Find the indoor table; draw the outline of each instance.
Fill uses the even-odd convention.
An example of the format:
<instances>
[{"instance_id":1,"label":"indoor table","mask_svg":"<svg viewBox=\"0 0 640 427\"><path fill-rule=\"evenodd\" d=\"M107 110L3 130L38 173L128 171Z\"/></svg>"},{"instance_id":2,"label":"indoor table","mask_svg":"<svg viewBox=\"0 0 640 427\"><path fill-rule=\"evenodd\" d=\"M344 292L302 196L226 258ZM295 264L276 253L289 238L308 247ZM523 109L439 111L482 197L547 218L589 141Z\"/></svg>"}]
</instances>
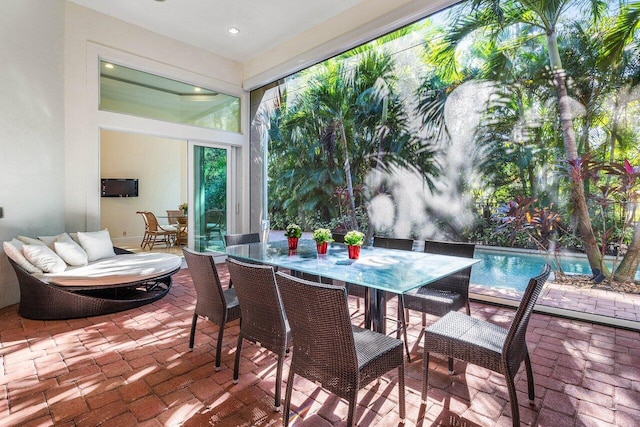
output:
<instances>
[{"instance_id":1,"label":"indoor table","mask_svg":"<svg viewBox=\"0 0 640 427\"><path fill-rule=\"evenodd\" d=\"M329 246L326 255L318 255L314 240L300 239L297 250L290 251L286 240L230 246L226 248L227 255L234 258L251 262L257 262L290 270L361 285L367 287L371 293L368 310L371 317L373 330L385 333L385 313L386 309L385 292L390 292L398 295L430 283L481 262L477 259L418 252L363 246L357 260L349 259L346 244L332 242Z\"/></svg>"}]
</instances>

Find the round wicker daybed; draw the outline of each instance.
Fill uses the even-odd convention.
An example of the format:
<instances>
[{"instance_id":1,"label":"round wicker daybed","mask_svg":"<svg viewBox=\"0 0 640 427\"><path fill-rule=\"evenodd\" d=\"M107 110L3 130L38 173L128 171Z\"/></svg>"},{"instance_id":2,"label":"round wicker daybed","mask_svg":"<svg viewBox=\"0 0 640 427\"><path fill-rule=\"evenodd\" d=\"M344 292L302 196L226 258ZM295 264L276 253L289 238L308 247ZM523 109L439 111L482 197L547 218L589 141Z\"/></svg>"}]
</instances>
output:
<instances>
[{"instance_id":1,"label":"round wicker daybed","mask_svg":"<svg viewBox=\"0 0 640 427\"><path fill-rule=\"evenodd\" d=\"M9 261L17 274L21 296L18 312L23 317L40 320L58 320L102 315L121 311L145 305L164 297L170 290L172 283L172 277L180 268L182 260L179 256L169 254L149 253L134 253L114 247L116 256L95 261L86 266L71 268L61 273L29 273L9 257Z\"/></svg>"}]
</instances>

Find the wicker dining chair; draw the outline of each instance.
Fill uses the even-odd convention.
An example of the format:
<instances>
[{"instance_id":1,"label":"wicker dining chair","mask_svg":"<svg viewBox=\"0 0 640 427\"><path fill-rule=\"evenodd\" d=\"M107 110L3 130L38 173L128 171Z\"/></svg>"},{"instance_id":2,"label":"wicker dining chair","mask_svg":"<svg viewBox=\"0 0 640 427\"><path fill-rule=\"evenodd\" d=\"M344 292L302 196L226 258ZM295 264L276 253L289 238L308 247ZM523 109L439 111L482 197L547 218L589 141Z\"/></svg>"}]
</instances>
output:
<instances>
[{"instance_id":1,"label":"wicker dining chair","mask_svg":"<svg viewBox=\"0 0 640 427\"><path fill-rule=\"evenodd\" d=\"M174 244L177 233L176 227L172 226L160 226L156 217L152 212L146 211L138 211L137 214L139 214L143 217L145 224L145 229L141 246L143 249L148 246L151 251L156 243L165 243L167 248Z\"/></svg>"},{"instance_id":2,"label":"wicker dining chair","mask_svg":"<svg viewBox=\"0 0 640 427\"><path fill-rule=\"evenodd\" d=\"M223 290L212 254L196 252L183 247L183 252L187 266L192 277L197 296L196 305L192 321L189 344L190 351L194 346L195 331L198 316L202 316L219 326L216 349L215 368L217 372L220 368L222 343L225 326L229 322L242 317L235 289L229 289Z\"/></svg>"},{"instance_id":3,"label":"wicker dining chair","mask_svg":"<svg viewBox=\"0 0 640 427\"><path fill-rule=\"evenodd\" d=\"M244 234L226 234L224 237L226 247L227 246L242 245L240 244L260 243L260 233L246 233Z\"/></svg>"},{"instance_id":4,"label":"wicker dining chair","mask_svg":"<svg viewBox=\"0 0 640 427\"><path fill-rule=\"evenodd\" d=\"M550 266L546 264L539 275L530 279L527 287L510 326L506 328L454 311L448 313L424 330L424 348L422 400L426 405L429 373L428 369L430 353L436 353L478 365L505 376L511 405L513 427L520 426L518 405L514 378L523 360L526 370L529 400L533 403L535 396L533 377L530 359L526 343L526 332L528 323L537 299L550 273Z\"/></svg>"},{"instance_id":5,"label":"wicker dining chair","mask_svg":"<svg viewBox=\"0 0 640 427\"><path fill-rule=\"evenodd\" d=\"M426 313L440 317L451 311L456 311L464 307L468 316L470 314L469 297L469 286L471 271L471 266L456 273L401 295L398 306L398 317L406 321L410 319L409 309L422 312L422 328L426 327ZM429 253L462 257L473 258L476 244L468 243L446 242L426 240L423 252ZM402 328L405 342L407 341L407 327L406 322ZM450 359L449 371L453 371L453 360Z\"/></svg>"},{"instance_id":6,"label":"wicker dining chair","mask_svg":"<svg viewBox=\"0 0 640 427\"><path fill-rule=\"evenodd\" d=\"M277 363L274 407L278 412L281 408L281 386L284 357L291 346L291 332L277 287L273 267L244 263L228 257L227 264L230 276L234 283L241 311L241 322L236 351L233 379L234 383L238 383L240 359L243 340L248 340L275 353L277 357Z\"/></svg>"},{"instance_id":7,"label":"wicker dining chair","mask_svg":"<svg viewBox=\"0 0 640 427\"><path fill-rule=\"evenodd\" d=\"M353 426L355 422L355 409L358 391L374 380L394 369L398 368L399 414L402 422L405 416L404 361L402 341L376 332L351 325L346 291L344 287L310 282L280 272L276 274L277 283L291 328L293 343L293 352L286 389L283 423L288 427L294 378L296 374L319 384L327 390L348 401L349 406L346 426Z\"/></svg>"}]
</instances>

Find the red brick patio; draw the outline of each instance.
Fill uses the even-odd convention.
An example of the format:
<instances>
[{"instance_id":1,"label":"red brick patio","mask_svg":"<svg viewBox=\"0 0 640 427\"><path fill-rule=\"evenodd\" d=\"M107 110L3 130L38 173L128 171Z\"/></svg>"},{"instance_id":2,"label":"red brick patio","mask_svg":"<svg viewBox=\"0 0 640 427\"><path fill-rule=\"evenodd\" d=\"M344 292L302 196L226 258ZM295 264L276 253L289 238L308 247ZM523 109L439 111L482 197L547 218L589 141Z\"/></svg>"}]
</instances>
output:
<instances>
[{"instance_id":1,"label":"red brick patio","mask_svg":"<svg viewBox=\"0 0 640 427\"><path fill-rule=\"evenodd\" d=\"M222 370L216 373L213 366L216 326L204 320L199 321L194 352L188 350L189 329L195 301L195 293L188 270L183 270L175 276L174 286L167 297L148 306L107 316L65 321L33 321L17 316L17 305L0 309L0 425L41 426L51 425L70 426L202 426L261 426L281 424L281 415L272 410L275 359L268 352L246 343L243 350L239 385L232 384L232 371L239 322L233 322L225 333ZM536 386L536 404L530 408L526 394L526 380L521 368L517 383L522 425L557 426L640 426L640 333L542 315L534 313L528 335ZM506 386L502 377L482 368L457 362L455 377L446 374L446 361L433 357L428 406L421 406L422 344L417 341L420 320L414 313L409 339L414 361L406 365L407 425L510 426L511 422ZM292 426L326 426L345 425L347 405L309 381L297 379L294 385ZM357 425L398 426L396 376L395 372L360 391ZM473 302L472 314L502 324L508 323L514 311ZM223 264L220 269L224 279L226 269Z\"/></svg>"}]
</instances>

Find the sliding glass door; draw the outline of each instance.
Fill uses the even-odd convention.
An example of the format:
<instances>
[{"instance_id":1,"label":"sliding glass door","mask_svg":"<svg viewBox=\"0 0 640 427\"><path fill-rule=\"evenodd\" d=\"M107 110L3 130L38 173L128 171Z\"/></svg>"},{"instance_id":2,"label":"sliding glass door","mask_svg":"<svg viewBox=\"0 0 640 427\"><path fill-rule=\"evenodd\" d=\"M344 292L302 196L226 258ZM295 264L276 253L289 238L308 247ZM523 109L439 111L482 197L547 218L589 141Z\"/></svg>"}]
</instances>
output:
<instances>
[{"instance_id":1,"label":"sliding glass door","mask_svg":"<svg viewBox=\"0 0 640 427\"><path fill-rule=\"evenodd\" d=\"M229 149L218 147L193 144L193 174L194 178L193 195L193 213L189 213L193 218L191 225L193 229L194 248L198 251L219 251L224 252L224 236L227 232L228 220L228 195L230 186L229 177Z\"/></svg>"}]
</instances>

